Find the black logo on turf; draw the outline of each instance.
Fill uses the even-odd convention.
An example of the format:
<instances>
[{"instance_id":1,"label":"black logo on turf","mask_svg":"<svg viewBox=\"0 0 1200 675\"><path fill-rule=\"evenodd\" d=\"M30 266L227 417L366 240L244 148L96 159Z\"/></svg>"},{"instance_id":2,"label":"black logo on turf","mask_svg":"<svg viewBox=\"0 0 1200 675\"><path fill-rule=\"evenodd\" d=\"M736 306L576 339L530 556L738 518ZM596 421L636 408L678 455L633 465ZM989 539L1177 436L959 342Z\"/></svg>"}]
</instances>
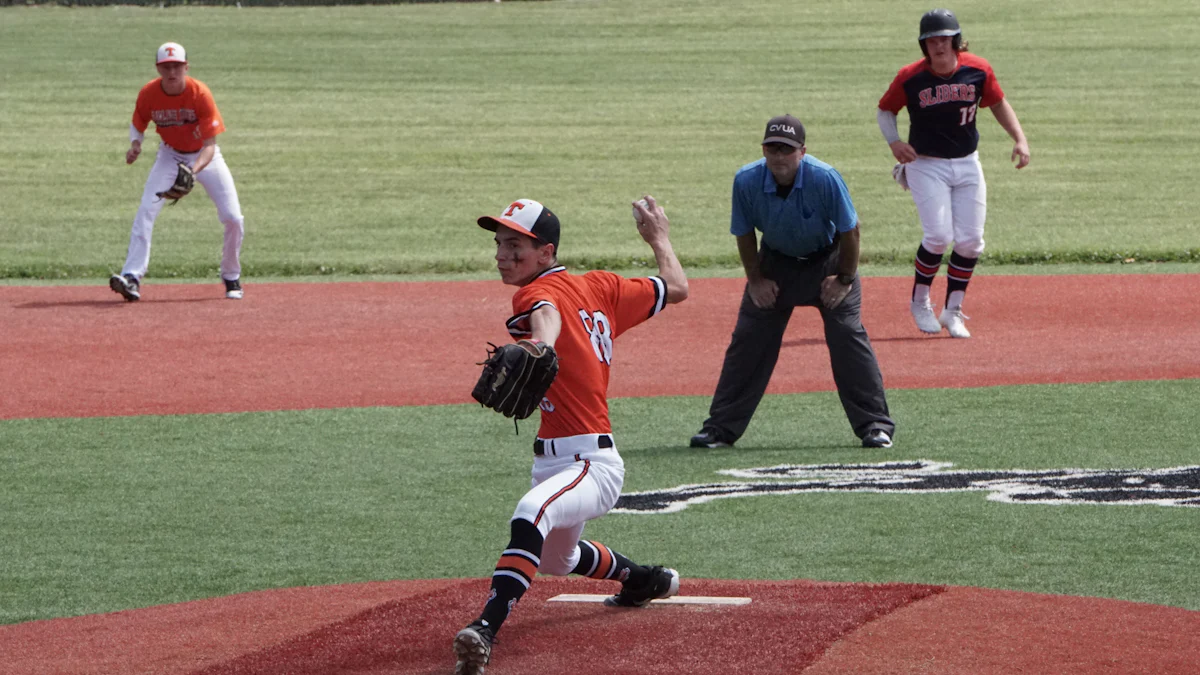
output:
<instances>
[{"instance_id":1,"label":"black logo on turf","mask_svg":"<svg viewBox=\"0 0 1200 675\"><path fill-rule=\"evenodd\" d=\"M1062 505L1073 504L1153 505L1200 508L1200 465L1149 469L949 470L954 464L925 460L870 464L785 465L770 467L718 471L723 475L752 480L691 485L622 495L613 512L639 514L679 512L691 505L726 498L817 492L920 493L987 492L987 499L1004 503Z\"/></svg>"}]
</instances>

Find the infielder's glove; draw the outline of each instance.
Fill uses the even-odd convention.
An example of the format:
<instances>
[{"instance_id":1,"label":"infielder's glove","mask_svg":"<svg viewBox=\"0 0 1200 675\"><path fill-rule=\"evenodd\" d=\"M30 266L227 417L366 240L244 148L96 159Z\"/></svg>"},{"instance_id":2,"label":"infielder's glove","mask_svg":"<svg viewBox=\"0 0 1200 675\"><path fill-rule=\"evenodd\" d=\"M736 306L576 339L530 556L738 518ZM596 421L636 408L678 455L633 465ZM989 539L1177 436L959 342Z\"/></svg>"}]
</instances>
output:
<instances>
[{"instance_id":1,"label":"infielder's glove","mask_svg":"<svg viewBox=\"0 0 1200 675\"><path fill-rule=\"evenodd\" d=\"M171 205L175 204L181 198L190 193L194 186L194 172L189 166L183 163L179 163L177 175L174 183L168 190L156 193L159 198L172 200Z\"/></svg>"},{"instance_id":2,"label":"infielder's glove","mask_svg":"<svg viewBox=\"0 0 1200 675\"><path fill-rule=\"evenodd\" d=\"M482 373L472 392L472 396L484 406L516 419L526 419L537 408L558 372L558 358L552 347L539 342L521 340L498 347L492 344L486 360L478 365L484 365Z\"/></svg>"}]
</instances>

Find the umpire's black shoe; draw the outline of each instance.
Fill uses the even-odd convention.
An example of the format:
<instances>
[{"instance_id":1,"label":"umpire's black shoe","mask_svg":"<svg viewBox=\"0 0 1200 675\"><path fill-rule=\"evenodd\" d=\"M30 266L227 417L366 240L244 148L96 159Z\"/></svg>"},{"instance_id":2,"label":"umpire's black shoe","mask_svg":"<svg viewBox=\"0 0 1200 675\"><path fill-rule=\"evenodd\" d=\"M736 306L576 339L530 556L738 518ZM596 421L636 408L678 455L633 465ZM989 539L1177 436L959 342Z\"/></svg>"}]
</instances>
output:
<instances>
[{"instance_id":1,"label":"umpire's black shoe","mask_svg":"<svg viewBox=\"0 0 1200 675\"><path fill-rule=\"evenodd\" d=\"M621 591L617 594L604 600L605 605L613 607L642 607L649 604L651 600L672 597L678 593L680 580L679 575L676 570L659 566L650 567L650 580L643 586L634 588L627 584L623 584Z\"/></svg>"},{"instance_id":2,"label":"umpire's black shoe","mask_svg":"<svg viewBox=\"0 0 1200 675\"><path fill-rule=\"evenodd\" d=\"M732 443L722 440L716 431L708 428L704 428L690 439L690 447L695 448L720 448L731 447Z\"/></svg>"},{"instance_id":3,"label":"umpire's black shoe","mask_svg":"<svg viewBox=\"0 0 1200 675\"><path fill-rule=\"evenodd\" d=\"M477 620L458 632L453 643L453 648L457 659L455 675L483 675L490 660L490 656L495 639L495 635L492 628Z\"/></svg>"},{"instance_id":4,"label":"umpire's black shoe","mask_svg":"<svg viewBox=\"0 0 1200 675\"><path fill-rule=\"evenodd\" d=\"M140 286L137 278L130 274L123 275L115 274L110 279L110 288L115 292L123 296L126 301L133 302L140 299Z\"/></svg>"},{"instance_id":5,"label":"umpire's black shoe","mask_svg":"<svg viewBox=\"0 0 1200 675\"><path fill-rule=\"evenodd\" d=\"M893 445L892 440L888 433L881 429L876 429L869 432L862 440L862 446L866 448L891 448Z\"/></svg>"}]
</instances>

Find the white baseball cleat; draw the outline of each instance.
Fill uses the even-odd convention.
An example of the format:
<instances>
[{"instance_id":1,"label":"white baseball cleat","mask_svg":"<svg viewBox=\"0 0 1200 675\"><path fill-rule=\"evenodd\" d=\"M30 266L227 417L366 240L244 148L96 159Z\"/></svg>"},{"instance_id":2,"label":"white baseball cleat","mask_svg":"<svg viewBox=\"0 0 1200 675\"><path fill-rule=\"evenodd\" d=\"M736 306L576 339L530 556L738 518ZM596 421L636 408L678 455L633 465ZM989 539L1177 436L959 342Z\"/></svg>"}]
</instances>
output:
<instances>
[{"instance_id":1,"label":"white baseball cleat","mask_svg":"<svg viewBox=\"0 0 1200 675\"><path fill-rule=\"evenodd\" d=\"M922 300L913 300L910 306L910 310L917 326L922 332L936 334L941 332L942 326L935 315L929 299Z\"/></svg>"},{"instance_id":2,"label":"white baseball cleat","mask_svg":"<svg viewBox=\"0 0 1200 675\"><path fill-rule=\"evenodd\" d=\"M939 323L946 327L951 337L958 338L969 338L971 335L965 325L964 321L969 318L962 312L961 308L947 308L942 311L939 319Z\"/></svg>"}]
</instances>

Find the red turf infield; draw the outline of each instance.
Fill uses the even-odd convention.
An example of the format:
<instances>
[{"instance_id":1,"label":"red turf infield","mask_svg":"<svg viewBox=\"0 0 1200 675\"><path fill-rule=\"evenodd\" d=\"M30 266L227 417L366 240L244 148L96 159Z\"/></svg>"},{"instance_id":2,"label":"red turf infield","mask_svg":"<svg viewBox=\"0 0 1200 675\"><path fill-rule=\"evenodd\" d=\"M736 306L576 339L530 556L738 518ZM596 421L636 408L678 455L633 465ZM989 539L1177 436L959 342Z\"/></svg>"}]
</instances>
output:
<instances>
[{"instance_id":1,"label":"red turf infield","mask_svg":"<svg viewBox=\"0 0 1200 675\"><path fill-rule=\"evenodd\" d=\"M423 283L258 284L249 281L244 301L225 301L217 285L145 285L143 302L126 304L105 287L5 287L0 293L0 323L6 335L0 370L8 394L0 404L0 419L466 403L487 341L503 342L511 289L497 282ZM976 336L969 340L922 336L914 328L906 305L911 281L905 278L866 278L864 316L889 389L1200 377L1200 303L1167 300L1200 297L1200 274L1140 276L989 277L972 286L969 326ZM734 321L742 285L739 279L702 279L692 282L692 298L624 336L617 352L610 393L614 396L711 394ZM811 310L796 311L770 391L776 393L833 389L819 318ZM424 345L429 359L403 360Z\"/></svg>"},{"instance_id":2,"label":"red turf infield","mask_svg":"<svg viewBox=\"0 0 1200 675\"><path fill-rule=\"evenodd\" d=\"M493 282L448 284L250 284L243 302L225 301L215 286L147 285L145 301L127 306L103 287L8 287L0 291L0 324L5 332L0 369L8 394L0 403L0 418L159 414L466 402L485 340L502 341L509 289ZM687 580L684 594L751 595L752 605L719 611L665 606L617 614L596 606L547 605L541 601L558 592L607 592L592 581L539 578L502 636L492 675L561 673L586 667L589 673L1064 673L1195 673L1200 662L1200 612L1108 600L931 586ZM222 674L343 673L451 673L448 642L486 595L487 580L443 580L277 590L109 614L0 626L0 673ZM971 341L918 336L907 313L908 279L867 278L864 316L889 387L942 387L1200 377L1200 303L1169 304L1166 299L1200 295L1200 276L992 277L972 288ZM742 288L736 278L693 281L693 299L624 337L614 370L613 396L711 393ZM795 316L771 391L784 392L832 389L816 314L802 311ZM423 343L437 359L401 360Z\"/></svg>"}]
</instances>

